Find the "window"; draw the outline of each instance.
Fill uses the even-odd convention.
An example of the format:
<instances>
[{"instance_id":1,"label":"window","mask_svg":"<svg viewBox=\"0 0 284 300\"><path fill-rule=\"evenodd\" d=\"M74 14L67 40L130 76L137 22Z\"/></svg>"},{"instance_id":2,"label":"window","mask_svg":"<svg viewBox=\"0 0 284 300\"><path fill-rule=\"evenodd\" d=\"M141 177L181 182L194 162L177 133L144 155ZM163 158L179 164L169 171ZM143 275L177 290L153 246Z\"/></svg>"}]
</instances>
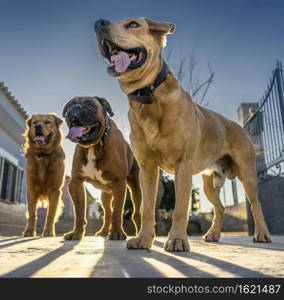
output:
<instances>
[{"instance_id":1,"label":"window","mask_svg":"<svg viewBox=\"0 0 284 300\"><path fill-rule=\"evenodd\" d=\"M0 198L11 202L16 203L20 202L22 191L23 174L23 170L20 168L16 166L8 160L2 157L0 157Z\"/></svg>"}]
</instances>

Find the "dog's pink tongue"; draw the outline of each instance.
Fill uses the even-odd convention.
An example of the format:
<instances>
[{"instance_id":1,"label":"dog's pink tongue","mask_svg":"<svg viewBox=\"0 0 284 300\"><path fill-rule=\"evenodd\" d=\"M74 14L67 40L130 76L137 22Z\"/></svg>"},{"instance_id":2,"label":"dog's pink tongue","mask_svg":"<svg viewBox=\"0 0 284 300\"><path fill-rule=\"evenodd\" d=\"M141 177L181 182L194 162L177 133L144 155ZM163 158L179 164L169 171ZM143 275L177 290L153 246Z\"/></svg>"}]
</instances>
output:
<instances>
[{"instance_id":1,"label":"dog's pink tongue","mask_svg":"<svg viewBox=\"0 0 284 300\"><path fill-rule=\"evenodd\" d=\"M130 64L130 61L129 56L126 52L122 51L121 51L116 55L111 56L111 61L114 62L115 66L115 71L119 73L121 73L125 72Z\"/></svg>"},{"instance_id":2,"label":"dog's pink tongue","mask_svg":"<svg viewBox=\"0 0 284 300\"><path fill-rule=\"evenodd\" d=\"M67 136L65 137L67 138L71 140L72 140L77 137L81 137L82 136L85 129L84 127L72 127L69 131Z\"/></svg>"},{"instance_id":3,"label":"dog's pink tongue","mask_svg":"<svg viewBox=\"0 0 284 300\"><path fill-rule=\"evenodd\" d=\"M37 141L44 142L45 141L45 137L43 136L35 136L33 140L33 141Z\"/></svg>"}]
</instances>

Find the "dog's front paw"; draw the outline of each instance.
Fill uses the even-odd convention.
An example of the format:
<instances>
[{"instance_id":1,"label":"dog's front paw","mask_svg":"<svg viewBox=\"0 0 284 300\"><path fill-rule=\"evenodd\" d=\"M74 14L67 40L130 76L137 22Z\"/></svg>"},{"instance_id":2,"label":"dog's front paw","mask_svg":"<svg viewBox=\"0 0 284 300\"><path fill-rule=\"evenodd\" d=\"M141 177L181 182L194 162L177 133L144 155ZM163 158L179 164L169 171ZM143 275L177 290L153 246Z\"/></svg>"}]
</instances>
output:
<instances>
[{"instance_id":1,"label":"dog's front paw","mask_svg":"<svg viewBox=\"0 0 284 300\"><path fill-rule=\"evenodd\" d=\"M56 235L55 236L55 232L56 231L52 230L45 229L42 235L42 237L55 237Z\"/></svg>"},{"instance_id":2,"label":"dog's front paw","mask_svg":"<svg viewBox=\"0 0 284 300\"><path fill-rule=\"evenodd\" d=\"M126 233L122 230L124 229L115 230L117 229L111 229L110 232L109 236L109 240L125 240L127 237Z\"/></svg>"},{"instance_id":3,"label":"dog's front paw","mask_svg":"<svg viewBox=\"0 0 284 300\"><path fill-rule=\"evenodd\" d=\"M80 231L81 232L77 231L71 231L71 232L64 234L63 238L66 240L81 240L83 238L84 234L84 232Z\"/></svg>"},{"instance_id":4,"label":"dog's front paw","mask_svg":"<svg viewBox=\"0 0 284 300\"><path fill-rule=\"evenodd\" d=\"M267 232L257 232L254 234L253 241L253 242L258 243L271 243L271 241L272 241L269 233Z\"/></svg>"},{"instance_id":5,"label":"dog's front paw","mask_svg":"<svg viewBox=\"0 0 284 300\"><path fill-rule=\"evenodd\" d=\"M208 242L218 242L220 238L220 233L214 232L209 232L202 236L203 241Z\"/></svg>"},{"instance_id":6,"label":"dog's front paw","mask_svg":"<svg viewBox=\"0 0 284 300\"><path fill-rule=\"evenodd\" d=\"M152 243L154 238L147 238L143 236L137 236L139 237L129 239L127 242L127 248L130 249L150 249L152 247Z\"/></svg>"},{"instance_id":7,"label":"dog's front paw","mask_svg":"<svg viewBox=\"0 0 284 300\"><path fill-rule=\"evenodd\" d=\"M165 244L164 247L165 250L169 252L187 252L191 249L190 248L187 236L186 238L185 238L169 238Z\"/></svg>"},{"instance_id":8,"label":"dog's front paw","mask_svg":"<svg viewBox=\"0 0 284 300\"><path fill-rule=\"evenodd\" d=\"M23 237L36 237L36 231L33 229L26 229L23 233Z\"/></svg>"}]
</instances>

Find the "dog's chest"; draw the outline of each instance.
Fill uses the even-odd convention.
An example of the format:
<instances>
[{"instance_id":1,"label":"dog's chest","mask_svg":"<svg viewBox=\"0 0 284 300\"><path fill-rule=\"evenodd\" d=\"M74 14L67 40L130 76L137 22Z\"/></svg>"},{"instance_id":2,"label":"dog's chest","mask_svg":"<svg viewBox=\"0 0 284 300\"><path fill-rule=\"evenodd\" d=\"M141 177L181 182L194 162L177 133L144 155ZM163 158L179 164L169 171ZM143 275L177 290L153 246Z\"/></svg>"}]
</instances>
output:
<instances>
[{"instance_id":1,"label":"dog's chest","mask_svg":"<svg viewBox=\"0 0 284 300\"><path fill-rule=\"evenodd\" d=\"M36 157L36 175L37 179L40 183L41 184L45 183L48 177L49 171L49 159L45 158L40 158Z\"/></svg>"},{"instance_id":2,"label":"dog's chest","mask_svg":"<svg viewBox=\"0 0 284 300\"><path fill-rule=\"evenodd\" d=\"M160 156L164 153L167 158L169 154L176 153L177 149L177 146L173 141L169 134L164 134L164 129L162 125L157 122L150 121L148 122L142 122L139 124L141 129L143 133L143 145L146 142L147 147L150 148L153 153L155 153ZM141 134L139 134L139 138L141 139Z\"/></svg>"},{"instance_id":3,"label":"dog's chest","mask_svg":"<svg viewBox=\"0 0 284 300\"><path fill-rule=\"evenodd\" d=\"M147 118L143 119L138 119L138 125L140 130L138 131L142 131L143 137L143 138L148 146L149 147L153 150L159 148L160 139L161 137L161 133L160 128L158 122ZM137 132L139 135L140 137L141 133L141 132Z\"/></svg>"},{"instance_id":4,"label":"dog's chest","mask_svg":"<svg viewBox=\"0 0 284 300\"><path fill-rule=\"evenodd\" d=\"M82 166L81 173L81 174L83 177L87 177L91 179L99 182L102 184L107 184L107 181L103 178L103 174L101 170L97 169L96 164L96 159L95 155L94 150L91 146L88 150L87 158L87 162L86 164Z\"/></svg>"}]
</instances>

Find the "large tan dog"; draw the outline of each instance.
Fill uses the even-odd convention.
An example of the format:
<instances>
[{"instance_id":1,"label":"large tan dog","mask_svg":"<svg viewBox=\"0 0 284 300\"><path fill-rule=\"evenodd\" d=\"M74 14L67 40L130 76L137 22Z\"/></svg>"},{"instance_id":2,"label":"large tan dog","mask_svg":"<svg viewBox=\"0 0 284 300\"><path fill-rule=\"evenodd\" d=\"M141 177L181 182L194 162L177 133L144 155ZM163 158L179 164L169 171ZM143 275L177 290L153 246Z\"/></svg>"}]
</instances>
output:
<instances>
[{"instance_id":1,"label":"large tan dog","mask_svg":"<svg viewBox=\"0 0 284 300\"><path fill-rule=\"evenodd\" d=\"M232 178L237 177L241 180L250 201L255 223L255 234L253 240L257 242L271 242L270 236L263 215L261 206L258 200L258 188L256 172L256 163L254 147L244 130L237 124L212 111L204 108L193 102L189 94L183 90L163 60L160 52L166 43L166 35L175 32L175 25L170 23L162 23L151 21L147 19L137 19L129 18L117 24L113 24L106 20L99 20L94 24L99 47L103 56L108 60L108 70L111 75L117 77L122 90L128 95L130 108L129 117L131 128L131 146L140 167L140 177L143 199L142 227L138 237L130 239L127 244L128 249L146 249L151 247L155 235L154 226L154 216L159 167L175 175L176 201L172 226L165 247L166 251L189 251L189 245L186 230L193 174L203 174L204 190L209 200L213 204L215 214L212 226L203 238L207 242L218 241L220 236L224 209L219 198L220 189L225 177Z\"/></svg>"},{"instance_id":2,"label":"large tan dog","mask_svg":"<svg viewBox=\"0 0 284 300\"><path fill-rule=\"evenodd\" d=\"M141 219L140 210L142 197L139 182L139 168L128 143L124 139L121 133L113 121L107 115L114 116L111 107L106 99L98 97L75 97L66 104L63 110L63 115L69 128L68 138L77 144L73 158L72 173L69 191L74 204L76 217L73 231L63 237L68 240L72 240L81 239L85 233L86 217L86 200L85 195L84 182L90 183L95 187L101 190L102 194L101 198L104 211L104 222L102 228L95 234L99 236L109 236L109 239L118 240L126 239L126 235L122 226L122 215L126 189L127 184L131 191L132 200L134 205L134 212L132 216L137 233L141 225Z\"/></svg>"},{"instance_id":3,"label":"large tan dog","mask_svg":"<svg viewBox=\"0 0 284 300\"><path fill-rule=\"evenodd\" d=\"M37 206L40 200L48 202L48 212L43 232L43 236L55 236L55 223L62 191L61 190L64 178L64 163L65 155L61 143L61 133L59 127L63 121L54 114L39 114L33 116L27 120L27 130L25 134L26 140L24 147L25 154L27 161L27 190L28 212L28 219L24 233L24 236L36 236L36 214Z\"/></svg>"}]
</instances>

